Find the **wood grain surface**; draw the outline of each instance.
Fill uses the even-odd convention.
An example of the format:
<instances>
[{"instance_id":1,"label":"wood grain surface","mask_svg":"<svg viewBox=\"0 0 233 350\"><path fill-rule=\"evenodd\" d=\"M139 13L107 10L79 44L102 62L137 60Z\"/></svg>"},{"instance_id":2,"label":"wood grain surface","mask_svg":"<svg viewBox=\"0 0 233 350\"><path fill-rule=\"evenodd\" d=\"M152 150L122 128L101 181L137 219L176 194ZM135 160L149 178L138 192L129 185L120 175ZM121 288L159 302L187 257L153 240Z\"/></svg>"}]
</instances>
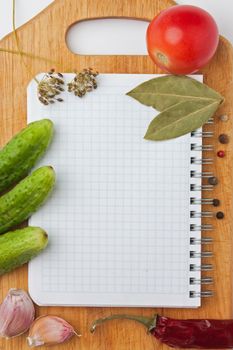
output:
<instances>
[{"instance_id":1,"label":"wood grain surface","mask_svg":"<svg viewBox=\"0 0 233 350\"><path fill-rule=\"evenodd\" d=\"M221 38L216 55L207 67L203 70L205 82L225 96L225 103L216 114L214 125L208 125L205 129L210 129L214 131L214 139L210 139L206 142L214 144L215 150L212 155L214 159L214 165L208 167L219 179L219 185L214 188L214 193L203 193L203 197L210 197L219 198L221 202L220 210L224 212L226 217L222 220L212 219L202 221L214 224L214 231L204 233L205 236L213 236L214 244L210 247L203 247L207 250L213 250L215 257L210 259L214 266L214 270L208 274L214 277L214 285L210 288L215 291L214 297L203 299L201 308L195 309L149 309L91 308L45 307L37 308L37 315L48 314L54 314L63 317L83 334L82 339L74 338L68 343L59 347L59 349L102 350L143 350L167 349L167 347L158 343L152 336L148 335L143 327L131 321L114 321L98 329L94 335L89 334L89 326L92 320L113 313L127 313L143 315L151 315L155 313L178 318L232 318L232 194L233 190L232 179L233 136L232 132L233 102L233 53L231 45L225 39ZM54 59L57 63L53 66L58 70L64 72L68 72L90 66L95 68L101 72L112 73L162 73L147 56L81 56L72 54L67 48L65 40L67 29L78 20L84 20L88 18L109 17L128 17L150 20L161 10L175 4L170 0L118 0L112 1L90 0L56 0L52 5L18 30L20 44L23 51ZM20 56L0 52L0 89L1 93L0 112L0 145L2 146L18 131L26 125L26 88L33 75L51 69L51 64L40 59L23 58L30 70L25 69ZM25 266L0 278L0 301L5 296L9 288L13 287L27 289L27 267ZM0 350L23 350L28 348L24 336L9 340L0 340ZM14 37L11 33L0 42L0 48L16 49ZM230 143L222 146L218 141L219 133L227 133L230 137ZM216 157L216 152L220 148L226 150L226 157L222 159ZM218 117L223 114L227 114L230 119L226 122L221 122ZM212 210L217 208L209 207L204 209Z\"/></svg>"}]
</instances>

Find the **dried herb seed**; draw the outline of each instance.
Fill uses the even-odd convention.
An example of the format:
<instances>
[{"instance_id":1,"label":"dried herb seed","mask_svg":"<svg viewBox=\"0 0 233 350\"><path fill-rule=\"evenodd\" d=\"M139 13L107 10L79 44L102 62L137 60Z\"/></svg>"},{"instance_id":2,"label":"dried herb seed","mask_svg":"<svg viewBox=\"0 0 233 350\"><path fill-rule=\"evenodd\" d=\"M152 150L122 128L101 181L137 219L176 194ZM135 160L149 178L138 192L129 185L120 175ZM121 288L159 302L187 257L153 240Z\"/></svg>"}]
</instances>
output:
<instances>
[{"instance_id":1,"label":"dried herb seed","mask_svg":"<svg viewBox=\"0 0 233 350\"><path fill-rule=\"evenodd\" d=\"M64 84L63 75L60 73L55 73L55 69L51 69L50 71L43 76L42 80L38 83L37 92L38 97L39 101L45 105L47 105L55 103L55 101L61 102L64 100L61 98L56 97L61 94L64 90L63 86Z\"/></svg>"},{"instance_id":2,"label":"dried herb seed","mask_svg":"<svg viewBox=\"0 0 233 350\"><path fill-rule=\"evenodd\" d=\"M87 68L89 69L83 69L82 72L77 73L71 82L67 84L69 92L73 92L75 96L82 97L88 92L90 92L97 88L97 82L95 78L96 78L99 73L91 68Z\"/></svg>"}]
</instances>

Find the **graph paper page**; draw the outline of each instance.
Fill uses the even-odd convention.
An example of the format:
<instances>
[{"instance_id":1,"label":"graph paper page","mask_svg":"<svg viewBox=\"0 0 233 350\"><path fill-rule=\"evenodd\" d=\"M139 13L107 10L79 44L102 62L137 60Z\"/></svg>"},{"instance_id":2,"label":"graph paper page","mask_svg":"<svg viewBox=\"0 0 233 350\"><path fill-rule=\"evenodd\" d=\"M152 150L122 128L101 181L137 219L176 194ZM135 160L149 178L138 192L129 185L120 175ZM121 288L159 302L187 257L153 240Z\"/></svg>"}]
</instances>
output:
<instances>
[{"instance_id":1,"label":"graph paper page","mask_svg":"<svg viewBox=\"0 0 233 350\"><path fill-rule=\"evenodd\" d=\"M101 74L98 78L98 88L81 99L68 92L63 93L64 102L46 106L42 105L37 98L35 81L30 83L28 89L28 123L43 118L49 118L54 122L55 132L51 146L39 165L53 165L57 175L56 185L53 193L47 202L30 220L30 225L43 227L49 234L49 247L29 264L29 291L35 302L41 305L151 306L184 307L195 307L200 305L200 298L190 298L190 290L199 291L200 286L189 286L190 268L190 171L193 167L190 163L190 147L192 140L189 134L173 140L160 142L146 141L143 137L150 122L158 113L152 108L143 105L126 95L128 91L156 75ZM73 74L65 74L66 83L72 79ZM200 272L193 272L191 277L200 277ZM200 266L200 260L196 258L192 262ZM200 219L195 219L195 223L200 224ZM195 232L196 237L200 237L200 232ZM200 164L195 169L200 171ZM195 196L202 195L196 191ZM195 143L201 142L198 138Z\"/></svg>"}]
</instances>

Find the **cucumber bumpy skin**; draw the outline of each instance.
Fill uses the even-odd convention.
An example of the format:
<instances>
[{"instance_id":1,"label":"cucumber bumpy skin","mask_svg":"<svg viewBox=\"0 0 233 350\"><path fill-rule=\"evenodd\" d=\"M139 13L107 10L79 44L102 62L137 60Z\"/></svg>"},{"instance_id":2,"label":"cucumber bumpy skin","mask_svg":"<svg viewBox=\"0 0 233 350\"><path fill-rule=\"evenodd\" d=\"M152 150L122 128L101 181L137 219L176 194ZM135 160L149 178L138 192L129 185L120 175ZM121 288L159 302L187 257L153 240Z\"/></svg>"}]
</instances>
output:
<instances>
[{"instance_id":1,"label":"cucumber bumpy skin","mask_svg":"<svg viewBox=\"0 0 233 350\"><path fill-rule=\"evenodd\" d=\"M52 139L53 133L53 124L51 120L47 119L45 119L30 123L26 128L25 128L10 140L0 152L0 192L7 190L10 186L24 178L39 159L44 154Z\"/></svg>"},{"instance_id":2,"label":"cucumber bumpy skin","mask_svg":"<svg viewBox=\"0 0 233 350\"><path fill-rule=\"evenodd\" d=\"M8 232L0 236L0 275L10 271L26 263L41 252L47 245L48 241L48 236L46 232L42 229L38 227L25 227L27 228L19 229L14 231Z\"/></svg>"},{"instance_id":3,"label":"cucumber bumpy skin","mask_svg":"<svg viewBox=\"0 0 233 350\"><path fill-rule=\"evenodd\" d=\"M11 228L21 223L32 215L45 201L52 190L55 182L55 173L52 167L48 166L44 166L36 170L30 175L17 184L12 190L3 195L0 199L0 234L1 234L7 231Z\"/></svg>"}]
</instances>

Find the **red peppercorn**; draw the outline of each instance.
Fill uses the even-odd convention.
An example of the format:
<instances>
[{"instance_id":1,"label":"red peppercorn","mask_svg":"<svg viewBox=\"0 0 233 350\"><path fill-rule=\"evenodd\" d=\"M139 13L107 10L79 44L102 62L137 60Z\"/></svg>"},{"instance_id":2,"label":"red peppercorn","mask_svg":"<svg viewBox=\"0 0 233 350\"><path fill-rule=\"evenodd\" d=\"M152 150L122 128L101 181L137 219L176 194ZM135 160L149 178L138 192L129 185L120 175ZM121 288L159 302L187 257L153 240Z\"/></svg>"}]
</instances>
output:
<instances>
[{"instance_id":1,"label":"red peppercorn","mask_svg":"<svg viewBox=\"0 0 233 350\"><path fill-rule=\"evenodd\" d=\"M223 158L225 156L225 152L222 150L221 150L217 152L217 156L221 158Z\"/></svg>"}]
</instances>

